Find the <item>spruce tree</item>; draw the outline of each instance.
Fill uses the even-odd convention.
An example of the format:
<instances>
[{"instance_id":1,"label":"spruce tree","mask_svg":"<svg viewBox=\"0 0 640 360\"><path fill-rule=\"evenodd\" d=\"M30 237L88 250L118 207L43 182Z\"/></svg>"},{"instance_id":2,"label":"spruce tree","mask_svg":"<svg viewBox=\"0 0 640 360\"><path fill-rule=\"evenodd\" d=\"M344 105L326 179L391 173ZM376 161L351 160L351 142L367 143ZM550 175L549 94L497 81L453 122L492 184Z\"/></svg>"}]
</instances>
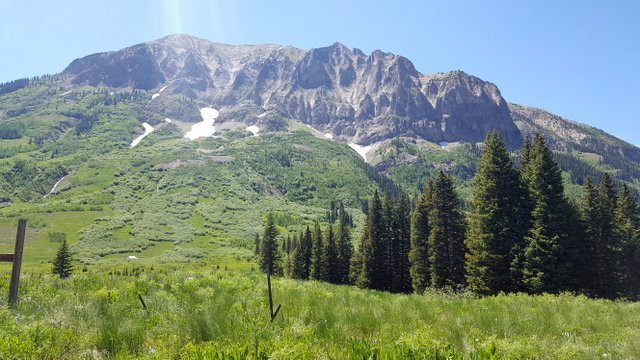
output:
<instances>
[{"instance_id":1,"label":"spruce tree","mask_svg":"<svg viewBox=\"0 0 640 360\"><path fill-rule=\"evenodd\" d=\"M564 188L560 168L554 160L552 152L546 145L542 136L537 134L531 147L523 172L523 178L528 190L532 205L531 218L531 225L525 238L526 246L524 254L523 275L523 282L530 293L555 292L566 290L569 276L572 272L572 266L568 251L572 241L568 223L570 207L564 194Z\"/></svg>"},{"instance_id":2,"label":"spruce tree","mask_svg":"<svg viewBox=\"0 0 640 360\"><path fill-rule=\"evenodd\" d=\"M596 296L612 299L615 298L618 292L618 282L619 260L620 251L615 232L615 224L614 220L615 214L617 194L613 180L609 174L605 173L597 190L598 195L599 225L599 238L596 244L595 259L594 265L596 270L596 279L598 283L596 287Z\"/></svg>"},{"instance_id":3,"label":"spruce tree","mask_svg":"<svg viewBox=\"0 0 640 360\"><path fill-rule=\"evenodd\" d=\"M619 295L628 299L638 300L640 297L640 209L625 183L618 194L615 211L615 230L617 241L620 244L621 254L619 284L620 284Z\"/></svg>"},{"instance_id":4,"label":"spruce tree","mask_svg":"<svg viewBox=\"0 0 640 360\"><path fill-rule=\"evenodd\" d=\"M336 235L337 239L338 259L337 264L338 270L337 279L337 283L342 284L348 284L350 281L350 266L352 259L353 251L353 247L351 239L349 220L348 215L344 210L339 213L339 219L337 233Z\"/></svg>"},{"instance_id":5,"label":"spruce tree","mask_svg":"<svg viewBox=\"0 0 640 360\"><path fill-rule=\"evenodd\" d=\"M309 278L315 280L322 280L323 268L323 257L324 259L323 250L323 238L321 229L320 225L317 221L314 225L312 236L312 247L310 267L310 274Z\"/></svg>"},{"instance_id":6,"label":"spruce tree","mask_svg":"<svg viewBox=\"0 0 640 360\"><path fill-rule=\"evenodd\" d=\"M431 209L432 195L432 181L430 178L426 183L423 191L417 203L411 219L411 248L409 254L410 264L410 272L413 290L420 294L424 292L426 288L430 286L431 282L430 272L431 268L429 261L429 246L428 242L430 231L428 220Z\"/></svg>"},{"instance_id":7,"label":"spruce tree","mask_svg":"<svg viewBox=\"0 0 640 360\"><path fill-rule=\"evenodd\" d=\"M596 266L597 247L601 237L599 224L601 213L599 207L598 195L591 179L588 175L584 181L582 189L581 204L581 221L583 236L583 244L584 248L583 255L584 264L581 277L582 283L582 291L594 296L598 285Z\"/></svg>"},{"instance_id":8,"label":"spruce tree","mask_svg":"<svg viewBox=\"0 0 640 360\"><path fill-rule=\"evenodd\" d=\"M61 244L55 258L53 262L53 274L57 275L63 279L67 278L71 275L73 270L72 261L72 256L69 249L67 245L66 239L64 239Z\"/></svg>"},{"instance_id":9,"label":"spruce tree","mask_svg":"<svg viewBox=\"0 0 640 360\"><path fill-rule=\"evenodd\" d=\"M433 184L432 207L429 216L429 223L430 229L429 242L431 273L431 285L436 288L442 288L446 287L457 288L465 283L464 267L465 255L464 239L465 235L465 220L460 208L460 201L456 195L452 179L441 170Z\"/></svg>"},{"instance_id":10,"label":"spruce tree","mask_svg":"<svg viewBox=\"0 0 640 360\"><path fill-rule=\"evenodd\" d=\"M490 132L484 142L484 151L478 163L476 175L473 181L473 194L471 202L471 212L469 218L469 229L466 239L466 245L469 251L466 257L466 271L469 288L479 294L488 295L519 290L521 280L519 267L520 257L524 247L524 236L528 229L528 221L526 193L518 172L513 167L511 158L501 137L495 132Z\"/></svg>"},{"instance_id":11,"label":"spruce tree","mask_svg":"<svg viewBox=\"0 0 640 360\"><path fill-rule=\"evenodd\" d=\"M298 269L296 265L296 258L295 253L298 246L298 239L297 234L294 233L293 237L292 237L287 249L289 252L287 256L287 267L286 272L289 277L294 278L299 278L296 273Z\"/></svg>"},{"instance_id":12,"label":"spruce tree","mask_svg":"<svg viewBox=\"0 0 640 360\"><path fill-rule=\"evenodd\" d=\"M301 256L301 261L304 265L302 271L302 278L306 279L310 278L311 263L313 244L312 236L311 231L308 225L307 225L301 240L301 251L300 258Z\"/></svg>"},{"instance_id":13,"label":"spruce tree","mask_svg":"<svg viewBox=\"0 0 640 360\"><path fill-rule=\"evenodd\" d=\"M378 290L385 290L387 287L387 281L388 275L384 273L385 265L385 257L386 252L384 239L386 226L383 214L383 206L378 191L376 190L370 205L368 214L365 223L361 247L360 260L362 264L358 283L362 287Z\"/></svg>"},{"instance_id":14,"label":"spruce tree","mask_svg":"<svg viewBox=\"0 0 640 360\"><path fill-rule=\"evenodd\" d=\"M411 280L409 254L411 246L410 212L409 207L409 201L404 195L396 200L392 216L393 218L394 236L392 240L392 253L393 261L391 291L398 293L408 293L412 291L412 285Z\"/></svg>"},{"instance_id":15,"label":"spruce tree","mask_svg":"<svg viewBox=\"0 0 640 360\"><path fill-rule=\"evenodd\" d=\"M275 225L273 216L270 212L267 216L264 226L264 230L260 250L260 266L262 271L266 273L270 272L273 275L282 275L283 271L281 261L280 253L279 253L277 237L278 233L277 229Z\"/></svg>"},{"instance_id":16,"label":"spruce tree","mask_svg":"<svg viewBox=\"0 0 640 360\"><path fill-rule=\"evenodd\" d=\"M339 273L338 264L338 248L337 250L335 235L333 229L333 225L329 224L324 234L323 251L323 263L321 276L322 280L332 283L338 283L338 277Z\"/></svg>"}]
</instances>

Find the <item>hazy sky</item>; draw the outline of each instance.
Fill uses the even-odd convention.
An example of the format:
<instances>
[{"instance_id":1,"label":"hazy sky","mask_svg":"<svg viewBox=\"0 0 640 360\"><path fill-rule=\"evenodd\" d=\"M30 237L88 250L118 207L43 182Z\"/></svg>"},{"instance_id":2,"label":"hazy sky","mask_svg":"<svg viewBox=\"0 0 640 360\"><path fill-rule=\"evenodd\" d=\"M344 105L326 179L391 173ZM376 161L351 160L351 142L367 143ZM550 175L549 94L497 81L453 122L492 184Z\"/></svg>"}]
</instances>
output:
<instances>
[{"instance_id":1,"label":"hazy sky","mask_svg":"<svg viewBox=\"0 0 640 360\"><path fill-rule=\"evenodd\" d=\"M590 124L636 144L640 141L640 1L546 0L515 1L511 0L371 1L333 1L224 0L216 1L184 0L112 0L108 1L0 0L0 82L41 74L60 72L72 59L92 53L117 49L174 33L185 33L219 42L232 43L273 43L308 48L325 46L338 41L369 53L377 48L409 57L420 72L442 72L459 69L495 83L508 101L540 107L570 119Z\"/></svg>"}]
</instances>

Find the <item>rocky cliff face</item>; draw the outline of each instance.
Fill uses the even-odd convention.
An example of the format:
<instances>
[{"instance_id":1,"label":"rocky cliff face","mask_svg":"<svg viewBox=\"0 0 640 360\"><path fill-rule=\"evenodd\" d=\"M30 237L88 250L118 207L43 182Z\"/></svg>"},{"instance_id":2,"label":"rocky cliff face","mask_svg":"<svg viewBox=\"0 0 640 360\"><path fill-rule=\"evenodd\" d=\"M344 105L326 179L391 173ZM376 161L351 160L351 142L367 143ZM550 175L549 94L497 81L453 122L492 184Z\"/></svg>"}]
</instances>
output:
<instances>
[{"instance_id":1,"label":"rocky cliff face","mask_svg":"<svg viewBox=\"0 0 640 360\"><path fill-rule=\"evenodd\" d=\"M537 108L510 103L509 107L516 124L524 137L532 138L537 133L541 133L545 136L545 140L554 149L560 151L577 151L588 152L620 158L640 163L640 148L619 139L598 129L586 125L571 121Z\"/></svg>"},{"instance_id":2,"label":"rocky cliff face","mask_svg":"<svg viewBox=\"0 0 640 360\"><path fill-rule=\"evenodd\" d=\"M224 45L184 35L172 35L156 41L137 45L119 51L92 55L73 61L63 73L69 84L117 87L129 87L150 90L166 87L164 94L180 94L208 105L229 110L240 107L250 110L241 112L247 116L255 116L258 112L268 111L303 122L343 140L366 144L398 136L412 136L435 142L481 141L489 130L498 130L510 146L517 147L522 143L522 136L513 120L508 106L495 85L459 71L446 74L422 75L407 58L377 50L368 56L358 49L350 49L339 43L323 48L305 50L275 45Z\"/></svg>"}]
</instances>

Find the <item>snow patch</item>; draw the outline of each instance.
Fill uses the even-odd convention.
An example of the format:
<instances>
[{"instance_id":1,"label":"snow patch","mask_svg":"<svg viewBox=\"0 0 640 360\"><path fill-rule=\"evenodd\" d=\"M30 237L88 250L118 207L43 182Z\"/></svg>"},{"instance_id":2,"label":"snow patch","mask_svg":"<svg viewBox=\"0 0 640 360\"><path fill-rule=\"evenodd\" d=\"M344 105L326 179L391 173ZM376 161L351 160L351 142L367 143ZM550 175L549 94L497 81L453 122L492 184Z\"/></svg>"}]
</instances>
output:
<instances>
[{"instance_id":1,"label":"snow patch","mask_svg":"<svg viewBox=\"0 0 640 360\"><path fill-rule=\"evenodd\" d=\"M152 99L155 99L160 96L160 95L167 87L166 85L160 89L158 93L155 93L152 95Z\"/></svg>"},{"instance_id":2,"label":"snow patch","mask_svg":"<svg viewBox=\"0 0 640 360\"><path fill-rule=\"evenodd\" d=\"M62 181L67 175L64 176L58 180L56 182L53 186L48 194L45 194L43 198L46 198L47 196L55 193L59 185Z\"/></svg>"},{"instance_id":3,"label":"snow patch","mask_svg":"<svg viewBox=\"0 0 640 360\"><path fill-rule=\"evenodd\" d=\"M348 145L353 149L367 162L367 154L373 147L373 145L364 146L354 143L349 143Z\"/></svg>"},{"instance_id":4,"label":"snow patch","mask_svg":"<svg viewBox=\"0 0 640 360\"><path fill-rule=\"evenodd\" d=\"M441 148L444 148L449 145L449 142L440 142L439 144Z\"/></svg>"},{"instance_id":5,"label":"snow patch","mask_svg":"<svg viewBox=\"0 0 640 360\"><path fill-rule=\"evenodd\" d=\"M257 136L259 131L259 128L257 126L253 125L246 127L246 130L252 133L253 133L254 136Z\"/></svg>"},{"instance_id":6,"label":"snow patch","mask_svg":"<svg viewBox=\"0 0 640 360\"><path fill-rule=\"evenodd\" d=\"M135 256L128 256L129 261L130 260L134 260L138 258Z\"/></svg>"},{"instance_id":7,"label":"snow patch","mask_svg":"<svg viewBox=\"0 0 640 360\"><path fill-rule=\"evenodd\" d=\"M325 133L327 134L324 134L324 137L328 139L333 139L333 134L329 133Z\"/></svg>"},{"instance_id":8,"label":"snow patch","mask_svg":"<svg viewBox=\"0 0 640 360\"><path fill-rule=\"evenodd\" d=\"M138 145L143 138L144 138L155 130L152 126L145 122L142 124L145 130L145 132L141 135L134 139L130 145L131 149L132 148Z\"/></svg>"},{"instance_id":9,"label":"snow patch","mask_svg":"<svg viewBox=\"0 0 640 360\"><path fill-rule=\"evenodd\" d=\"M191 130L184 135L184 137L189 139L194 140L201 137L208 137L212 136L215 132L215 127L213 126L216 118L219 116L219 111L215 109L207 107L207 108L200 108L200 114L203 119L204 120L191 126Z\"/></svg>"},{"instance_id":10,"label":"snow patch","mask_svg":"<svg viewBox=\"0 0 640 360\"><path fill-rule=\"evenodd\" d=\"M267 112L263 112L265 113L260 114L256 117L261 118L262 118L266 116L267 114Z\"/></svg>"},{"instance_id":11,"label":"snow patch","mask_svg":"<svg viewBox=\"0 0 640 360\"><path fill-rule=\"evenodd\" d=\"M167 123L172 123L172 120L170 118L166 118L163 120Z\"/></svg>"},{"instance_id":12,"label":"snow patch","mask_svg":"<svg viewBox=\"0 0 640 360\"><path fill-rule=\"evenodd\" d=\"M71 93L71 90L70 90L68 91L67 91L63 93L59 94L59 96L63 96L67 95Z\"/></svg>"}]
</instances>

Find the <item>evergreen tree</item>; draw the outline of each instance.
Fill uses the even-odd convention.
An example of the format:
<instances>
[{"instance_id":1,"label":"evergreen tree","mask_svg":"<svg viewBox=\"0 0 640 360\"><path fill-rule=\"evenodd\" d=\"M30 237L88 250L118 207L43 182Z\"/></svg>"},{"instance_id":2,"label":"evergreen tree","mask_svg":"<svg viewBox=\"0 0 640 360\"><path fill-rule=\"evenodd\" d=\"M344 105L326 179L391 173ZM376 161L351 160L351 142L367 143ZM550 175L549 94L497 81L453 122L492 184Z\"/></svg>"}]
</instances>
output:
<instances>
[{"instance_id":1,"label":"evergreen tree","mask_svg":"<svg viewBox=\"0 0 640 360\"><path fill-rule=\"evenodd\" d=\"M312 239L311 232L308 226L307 226L305 231L300 233L299 237L294 237L294 245L292 248L292 252L291 256L292 260L292 268L291 277L297 279L309 279L309 271L311 259Z\"/></svg>"},{"instance_id":2,"label":"evergreen tree","mask_svg":"<svg viewBox=\"0 0 640 360\"><path fill-rule=\"evenodd\" d=\"M541 135L537 134L532 145L523 169L523 178L528 190L532 208L531 217L532 221L526 238L526 246L524 254L523 275L523 281L529 291L533 293L549 292L553 293L568 289L568 278L572 271L571 257L567 254L572 241L568 223L570 207L564 193L561 172L553 157L553 153L546 145Z\"/></svg>"},{"instance_id":3,"label":"evergreen tree","mask_svg":"<svg viewBox=\"0 0 640 360\"><path fill-rule=\"evenodd\" d=\"M432 208L429 215L429 223L430 229L429 242L431 273L431 285L436 288L451 287L458 287L465 284L464 270L465 254L464 240L465 234L465 226L464 217L460 208L460 201L456 195L452 179L441 170L433 184Z\"/></svg>"},{"instance_id":4,"label":"evergreen tree","mask_svg":"<svg viewBox=\"0 0 640 360\"><path fill-rule=\"evenodd\" d=\"M325 281L332 283L338 283L338 277L339 273L338 264L338 248L337 250L335 235L333 230L333 226L329 224L324 234L323 253L323 262L321 278Z\"/></svg>"},{"instance_id":5,"label":"evergreen tree","mask_svg":"<svg viewBox=\"0 0 640 360\"><path fill-rule=\"evenodd\" d=\"M581 204L581 222L583 234L583 243L584 245L583 258L585 266L582 267L582 274L581 278L583 282L581 290L591 295L595 294L598 284L596 266L597 247L601 237L599 224L600 220L600 213L598 195L591 178L587 176L584 181L582 189Z\"/></svg>"},{"instance_id":6,"label":"evergreen tree","mask_svg":"<svg viewBox=\"0 0 640 360\"><path fill-rule=\"evenodd\" d=\"M466 239L466 245L469 250L466 257L466 271L469 288L476 293L488 295L518 290L521 282L519 265L524 245L524 237L528 229L528 218L526 202L526 193L517 170L514 169L510 156L502 139L496 132L490 132L484 142L484 151L478 163L476 175L473 182L473 194L471 202L471 212L469 218L469 229Z\"/></svg>"},{"instance_id":7,"label":"evergreen tree","mask_svg":"<svg viewBox=\"0 0 640 360\"><path fill-rule=\"evenodd\" d=\"M393 234L392 245L392 257L393 261L391 291L398 293L408 293L412 291L412 285L411 280L409 254L411 246L411 237L410 218L409 201L404 195L396 200L393 210L392 219Z\"/></svg>"},{"instance_id":8,"label":"evergreen tree","mask_svg":"<svg viewBox=\"0 0 640 360\"><path fill-rule=\"evenodd\" d=\"M323 266L323 239L322 232L320 226L317 221L314 225L312 236L312 247L310 267L310 274L309 278L315 280L322 280Z\"/></svg>"},{"instance_id":9,"label":"evergreen tree","mask_svg":"<svg viewBox=\"0 0 640 360\"><path fill-rule=\"evenodd\" d=\"M431 279L430 275L431 267L429 261L429 246L428 242L430 231L428 220L431 209L432 195L432 181L430 178L426 183L423 191L417 203L411 219L411 247L409 257L411 265L410 269L410 273L412 281L413 290L421 295L431 283Z\"/></svg>"},{"instance_id":10,"label":"evergreen tree","mask_svg":"<svg viewBox=\"0 0 640 360\"><path fill-rule=\"evenodd\" d=\"M384 239L386 226L383 214L383 206L378 191L376 190L370 205L368 214L366 219L360 251L361 251L360 258L362 264L358 283L362 287L378 290L383 290L387 289L387 283L388 275L384 273L385 265L385 256L386 252Z\"/></svg>"},{"instance_id":11,"label":"evergreen tree","mask_svg":"<svg viewBox=\"0 0 640 360\"><path fill-rule=\"evenodd\" d=\"M619 191L616 203L615 214L615 231L618 242L621 248L620 285L619 295L628 299L637 300L640 298L640 212L638 205L625 184Z\"/></svg>"},{"instance_id":12,"label":"evergreen tree","mask_svg":"<svg viewBox=\"0 0 640 360\"><path fill-rule=\"evenodd\" d=\"M294 233L293 237L291 237L291 241L288 245L287 251L289 252L287 256L287 267L286 272L289 277L294 278L298 278L295 273L298 269L296 267L296 256L295 258L296 249L298 246L298 236Z\"/></svg>"},{"instance_id":13,"label":"evergreen tree","mask_svg":"<svg viewBox=\"0 0 640 360\"><path fill-rule=\"evenodd\" d=\"M301 246L302 251L301 252L301 260L304 264L303 269L303 278L307 279L310 277L313 243L311 231L308 225L307 225L304 232L304 235L302 235Z\"/></svg>"},{"instance_id":14,"label":"evergreen tree","mask_svg":"<svg viewBox=\"0 0 640 360\"><path fill-rule=\"evenodd\" d=\"M609 174L605 173L601 182L597 190L598 195L599 225L599 238L596 244L595 259L594 265L595 267L597 284L594 295L611 299L615 298L618 292L618 282L619 260L620 251L615 232L615 224L614 220L615 214L617 194L613 180Z\"/></svg>"},{"instance_id":15,"label":"evergreen tree","mask_svg":"<svg viewBox=\"0 0 640 360\"><path fill-rule=\"evenodd\" d=\"M270 212L267 216L264 226L264 230L260 250L260 269L266 273L270 271L271 275L282 275L283 271L282 267L280 254L278 250L278 245L277 238L278 232L274 222L273 216Z\"/></svg>"},{"instance_id":16,"label":"evergreen tree","mask_svg":"<svg viewBox=\"0 0 640 360\"><path fill-rule=\"evenodd\" d=\"M337 264L338 268L337 281L338 284L348 284L350 281L350 268L353 252L353 247L351 239L350 228L348 214L345 212L340 212L337 232L336 236L337 240L338 259Z\"/></svg>"},{"instance_id":17,"label":"evergreen tree","mask_svg":"<svg viewBox=\"0 0 640 360\"><path fill-rule=\"evenodd\" d=\"M67 245L66 238L62 242L60 247L53 262L53 274L57 275L63 279L67 278L71 275L73 270L72 261L72 256L69 249Z\"/></svg>"}]
</instances>

